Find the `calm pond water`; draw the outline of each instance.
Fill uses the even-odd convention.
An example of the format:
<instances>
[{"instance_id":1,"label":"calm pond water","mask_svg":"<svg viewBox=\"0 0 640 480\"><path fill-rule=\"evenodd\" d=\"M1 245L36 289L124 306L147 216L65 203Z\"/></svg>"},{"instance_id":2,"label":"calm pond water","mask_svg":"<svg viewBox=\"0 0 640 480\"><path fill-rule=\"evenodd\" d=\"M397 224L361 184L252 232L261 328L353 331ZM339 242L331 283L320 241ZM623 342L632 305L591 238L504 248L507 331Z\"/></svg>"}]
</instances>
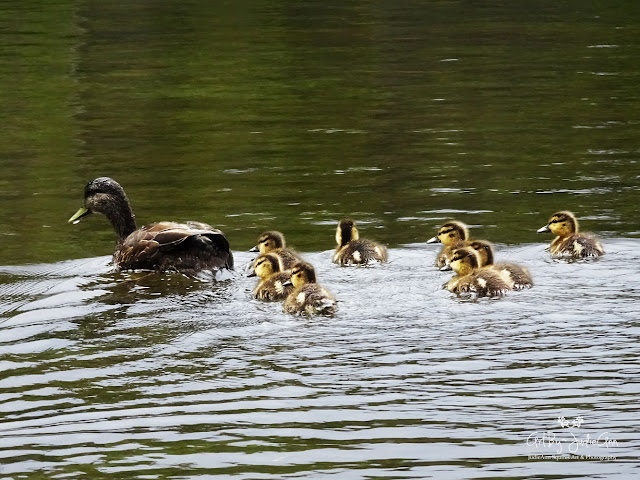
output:
<instances>
[{"instance_id":1,"label":"calm pond water","mask_svg":"<svg viewBox=\"0 0 640 480\"><path fill-rule=\"evenodd\" d=\"M25 0L0 4L0 116L3 126L0 147L0 479L81 478L164 479L401 478L634 478L640 474L638 424L640 333L640 222L639 217L640 3L579 0L560 2L442 0L427 2L240 1L215 4L201 0L150 2L54 0L46 3ZM239 267L218 281L175 274L113 273L108 265L115 235L104 218L96 216L72 227L65 222L81 204L85 182L104 175L117 179L128 193L140 224L161 220L203 220L225 231ZM277 228L317 269L320 281L339 299L339 312L332 318L297 318L251 298L252 281L243 269L260 232ZM440 288L450 275L433 267L437 248L423 242L451 217L470 224L472 236L494 241L498 258L524 264L533 272L535 288L492 300L459 299ZM596 262L553 261L543 249L552 238L534 233L554 211L573 209L584 228L602 236L607 254ZM390 263L378 267L341 269L330 263L336 222L345 215L355 219L364 235L389 245Z\"/></svg>"}]
</instances>

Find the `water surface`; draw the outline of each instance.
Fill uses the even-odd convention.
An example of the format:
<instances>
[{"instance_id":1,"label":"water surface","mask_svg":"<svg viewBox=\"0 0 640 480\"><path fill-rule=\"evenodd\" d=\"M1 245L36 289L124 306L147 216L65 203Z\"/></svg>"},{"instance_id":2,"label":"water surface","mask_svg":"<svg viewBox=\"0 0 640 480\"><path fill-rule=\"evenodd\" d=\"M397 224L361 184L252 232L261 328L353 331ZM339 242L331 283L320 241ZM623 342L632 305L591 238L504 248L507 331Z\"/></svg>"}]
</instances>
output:
<instances>
[{"instance_id":1,"label":"water surface","mask_svg":"<svg viewBox=\"0 0 640 480\"><path fill-rule=\"evenodd\" d=\"M391 249L389 264L367 268L342 268L330 264L331 251L304 254L317 267L320 282L339 298L339 312L333 317L297 317L284 314L280 303L261 303L250 297L254 281L237 271L229 280L192 279L176 274L110 273L107 256L38 266L2 268L2 422L3 473L12 478L30 478L38 471L48 477L118 475L124 478L209 478L221 475L242 478L374 478L553 478L629 478L638 473L637 405L638 307L638 271L621 278L619 270L639 260L637 240L618 240L607 243L608 254L596 262L552 261L540 243L498 248L498 257L524 264L533 271L536 287L497 299L460 299L440 288L450 275L434 268L435 250L420 243ZM601 438L608 444L573 446L574 439ZM585 420L579 427L561 427L557 417ZM556 435L557 442L534 444L545 433ZM582 460L577 455L604 456L608 461ZM531 459L530 455L558 455L563 459ZM239 265L250 259L249 253L236 252Z\"/></svg>"},{"instance_id":2,"label":"water surface","mask_svg":"<svg viewBox=\"0 0 640 480\"><path fill-rule=\"evenodd\" d=\"M470 2L462 0L419 2L246 1L215 3L198 0L154 2L56 0L44 3L28 0L0 5L0 168L0 450L0 478L343 478L632 478L638 475L637 386L639 273L638 76L640 3L586 0L562 2ZM249 249L263 230L277 229L316 266L321 282L339 298L339 313L333 318L300 318L284 315L279 304L258 303L249 296L254 283L240 269L221 280L159 273L113 273L108 264L115 238L106 220L96 215L72 227L65 222L80 207L85 182L104 174L118 179L129 195L140 225L158 220L202 220L223 229L241 266L250 260ZM432 267L436 251L423 242L451 217L469 224L473 236L496 242L498 258L525 264L534 273L535 288L494 300L458 299L440 288L449 276ZM607 254L597 262L552 261L543 248L550 238L535 233L555 210L575 210L583 228L602 235ZM341 217L354 217L363 234L390 246L390 263L373 268L341 269L330 264L335 225Z\"/></svg>"}]
</instances>

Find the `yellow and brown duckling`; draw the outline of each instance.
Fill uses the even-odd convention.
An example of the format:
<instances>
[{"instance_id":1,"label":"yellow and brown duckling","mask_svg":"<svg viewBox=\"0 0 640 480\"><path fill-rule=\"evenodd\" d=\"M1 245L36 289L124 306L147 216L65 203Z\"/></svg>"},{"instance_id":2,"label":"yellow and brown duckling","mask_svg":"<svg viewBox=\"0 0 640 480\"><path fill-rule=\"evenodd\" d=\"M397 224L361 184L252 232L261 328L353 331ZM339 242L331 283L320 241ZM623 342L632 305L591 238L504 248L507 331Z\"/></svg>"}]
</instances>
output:
<instances>
[{"instance_id":1,"label":"yellow and brown duckling","mask_svg":"<svg viewBox=\"0 0 640 480\"><path fill-rule=\"evenodd\" d=\"M297 314L305 314L310 315L317 314L332 315L337 309L337 303L335 298L328 290L316 283L316 276L314 268L311 264L304 262L298 262L291 271L291 282L295 290L289 294L284 303L284 311L288 313Z\"/></svg>"},{"instance_id":2,"label":"yellow and brown duckling","mask_svg":"<svg viewBox=\"0 0 640 480\"><path fill-rule=\"evenodd\" d=\"M577 258L590 257L597 257L605 253L600 240L591 233L579 232L578 222L574 215L568 211L562 211L553 214L546 225L537 230L538 233L550 232L557 235L548 248L552 255L570 255Z\"/></svg>"},{"instance_id":3,"label":"yellow and brown duckling","mask_svg":"<svg viewBox=\"0 0 640 480\"><path fill-rule=\"evenodd\" d=\"M266 253L257 257L253 265L253 273L248 276L258 276L260 279L253 291L253 296L258 299L269 301L277 301L286 299L289 294L295 289L291 281L291 270L284 271L281 257L275 253Z\"/></svg>"},{"instance_id":4,"label":"yellow and brown duckling","mask_svg":"<svg viewBox=\"0 0 640 480\"><path fill-rule=\"evenodd\" d=\"M386 247L370 240L360 238L359 233L353 220L349 219L344 219L339 222L336 232L336 236L337 248L333 256L332 262L342 266L351 265L363 265L372 262L387 262L387 251Z\"/></svg>"},{"instance_id":5,"label":"yellow and brown duckling","mask_svg":"<svg viewBox=\"0 0 640 480\"><path fill-rule=\"evenodd\" d=\"M449 264L455 250L467 246L469 237L467 226L463 223L458 221L451 221L442 225L439 229L436 236L429 239L426 243L442 243L443 247L437 256L435 263L436 267L441 268Z\"/></svg>"},{"instance_id":6,"label":"yellow and brown duckling","mask_svg":"<svg viewBox=\"0 0 640 480\"><path fill-rule=\"evenodd\" d=\"M261 234L258 240L258 244L249 250L252 252L260 252L261 254L270 253L277 253L282 260L284 270L292 269L293 265L303 260L302 259L299 254L291 250L286 248L286 243L284 235L278 231L268 231Z\"/></svg>"},{"instance_id":7,"label":"yellow and brown duckling","mask_svg":"<svg viewBox=\"0 0 640 480\"><path fill-rule=\"evenodd\" d=\"M470 242L469 246L475 250L478 254L480 267L485 267L494 269L505 278L513 289L518 290L531 287L533 286L532 276L527 268L523 266L511 263L500 262L494 264L494 252L491 243L483 240L475 240Z\"/></svg>"},{"instance_id":8,"label":"yellow and brown duckling","mask_svg":"<svg viewBox=\"0 0 640 480\"><path fill-rule=\"evenodd\" d=\"M481 268L479 255L472 247L464 247L454 251L450 263L451 267L457 275L447 282L444 287L451 292L459 295L464 294L474 294L479 297L490 296L499 296L504 295L512 289L507 280L498 272L489 268Z\"/></svg>"},{"instance_id":9,"label":"yellow and brown duckling","mask_svg":"<svg viewBox=\"0 0 640 480\"><path fill-rule=\"evenodd\" d=\"M141 269L160 271L179 271L185 273L193 273L204 270L232 269L234 263L229 244L223 233L207 224L199 222L190 222L180 223L164 221L151 224L137 229L133 212L123 188L113 179L106 177L100 177L88 183L85 188L84 197L84 205L68 221L75 224L88 215L95 212L103 214L111 223L117 235L117 243L112 263L120 270Z\"/></svg>"}]
</instances>

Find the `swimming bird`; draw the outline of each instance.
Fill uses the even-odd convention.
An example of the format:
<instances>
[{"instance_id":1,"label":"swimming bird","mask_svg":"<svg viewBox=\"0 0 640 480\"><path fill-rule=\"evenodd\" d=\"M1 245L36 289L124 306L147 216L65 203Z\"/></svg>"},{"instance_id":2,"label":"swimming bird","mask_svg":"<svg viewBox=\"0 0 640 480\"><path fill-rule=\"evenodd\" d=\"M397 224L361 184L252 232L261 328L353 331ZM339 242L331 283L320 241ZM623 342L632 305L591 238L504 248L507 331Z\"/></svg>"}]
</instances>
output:
<instances>
[{"instance_id":1,"label":"swimming bird","mask_svg":"<svg viewBox=\"0 0 640 480\"><path fill-rule=\"evenodd\" d=\"M292 269L293 265L303 260L298 253L286 248L286 243L284 235L278 231L268 231L262 233L259 238L257 245L250 249L251 252L260 252L261 254L270 253L277 253L282 260L284 270Z\"/></svg>"},{"instance_id":2,"label":"swimming bird","mask_svg":"<svg viewBox=\"0 0 640 480\"><path fill-rule=\"evenodd\" d=\"M317 284L315 270L311 264L304 262L299 262L293 268L291 274L291 282L295 289L286 299L283 307L285 312L295 314L320 314L329 315L334 313L337 309L337 303L335 297L325 288Z\"/></svg>"},{"instance_id":3,"label":"swimming bird","mask_svg":"<svg viewBox=\"0 0 640 480\"><path fill-rule=\"evenodd\" d=\"M579 232L578 222L574 215L568 211L562 211L553 214L546 225L537 230L538 233L550 232L557 235L548 248L552 255L570 255L577 258L588 257L597 257L605 253L600 241L594 234L583 232Z\"/></svg>"},{"instance_id":4,"label":"swimming bird","mask_svg":"<svg viewBox=\"0 0 640 480\"><path fill-rule=\"evenodd\" d=\"M475 250L479 256L479 263L480 267L488 267L495 270L505 278L513 289L518 290L525 288L532 287L533 283L532 277L529 271L526 267L517 264L504 262L494 263L494 254L492 245L488 242L483 240L475 240L470 242L469 246Z\"/></svg>"},{"instance_id":5,"label":"swimming bird","mask_svg":"<svg viewBox=\"0 0 640 480\"><path fill-rule=\"evenodd\" d=\"M137 229L132 208L123 188L114 180L108 177L100 177L88 183L85 188L84 197L84 204L68 221L74 224L92 213L101 213L110 221L117 235L117 242L112 262L119 270L142 269L160 271L179 271L185 273L193 273L203 270L233 269L233 257L227 240L222 232L204 223L191 221L182 223L164 221L150 224Z\"/></svg>"},{"instance_id":6,"label":"swimming bird","mask_svg":"<svg viewBox=\"0 0 640 480\"><path fill-rule=\"evenodd\" d=\"M458 221L451 221L442 225L435 236L427 240L426 244L437 243L442 243L443 247L437 256L435 262L436 267L440 268L449 264L455 250L463 247L468 246L469 235L467 226L463 223Z\"/></svg>"},{"instance_id":7,"label":"swimming bird","mask_svg":"<svg viewBox=\"0 0 640 480\"><path fill-rule=\"evenodd\" d=\"M283 271L282 260L276 253L265 253L256 258L253 268L253 273L248 276L258 276L260 279L253 291L253 295L256 299L271 301L284 300L294 289L291 279L291 270Z\"/></svg>"},{"instance_id":8,"label":"swimming bird","mask_svg":"<svg viewBox=\"0 0 640 480\"><path fill-rule=\"evenodd\" d=\"M361 265L376 261L383 262L387 262L387 250L385 246L367 239L360 239L358 231L353 220L349 219L344 219L339 222L336 232L336 236L337 248L333 256L333 262L342 266L351 265Z\"/></svg>"},{"instance_id":9,"label":"swimming bird","mask_svg":"<svg viewBox=\"0 0 640 480\"><path fill-rule=\"evenodd\" d=\"M492 269L484 267L480 268L480 259L478 254L472 247L463 247L455 250L451 258L451 267L457 275L443 286L452 293L461 294L474 294L479 297L490 296L498 296L505 295L512 288L500 273Z\"/></svg>"}]
</instances>

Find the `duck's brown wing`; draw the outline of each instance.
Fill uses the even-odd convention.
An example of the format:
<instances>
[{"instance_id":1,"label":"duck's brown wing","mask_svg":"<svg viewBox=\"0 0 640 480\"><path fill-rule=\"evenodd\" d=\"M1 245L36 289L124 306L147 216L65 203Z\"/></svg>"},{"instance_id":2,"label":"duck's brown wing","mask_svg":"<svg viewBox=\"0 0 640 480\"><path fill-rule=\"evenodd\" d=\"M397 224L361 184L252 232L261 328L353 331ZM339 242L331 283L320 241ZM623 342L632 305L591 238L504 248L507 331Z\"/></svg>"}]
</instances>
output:
<instances>
[{"instance_id":1,"label":"duck's brown wing","mask_svg":"<svg viewBox=\"0 0 640 480\"><path fill-rule=\"evenodd\" d=\"M142 227L129 235L119 247L114 257L115 263L122 269L135 269L174 270L188 272L208 269L233 268L233 257L227 240L220 230L211 228L207 225L197 222L191 222L183 224L172 222L161 222Z\"/></svg>"},{"instance_id":2,"label":"duck's brown wing","mask_svg":"<svg viewBox=\"0 0 640 480\"><path fill-rule=\"evenodd\" d=\"M552 243L551 248L552 254L557 255L569 254L576 258L585 257L596 257L605 253L599 240L591 234L581 232L562 239L557 239Z\"/></svg>"},{"instance_id":3,"label":"duck's brown wing","mask_svg":"<svg viewBox=\"0 0 640 480\"><path fill-rule=\"evenodd\" d=\"M514 285L513 286L514 289L519 290L525 288L533 287L533 282L531 274L527 268L523 266L511 263L498 263L494 264L494 268L499 271L503 271L507 272Z\"/></svg>"},{"instance_id":4,"label":"duck's brown wing","mask_svg":"<svg viewBox=\"0 0 640 480\"><path fill-rule=\"evenodd\" d=\"M573 250L583 257L596 257L604 254L605 253L601 243L593 234L587 233L579 233L574 235Z\"/></svg>"},{"instance_id":5,"label":"duck's brown wing","mask_svg":"<svg viewBox=\"0 0 640 480\"><path fill-rule=\"evenodd\" d=\"M387 260L387 252L385 247L369 240L365 239L351 240L346 245L339 247L333 259L333 263L338 263L342 266L352 264L366 264L373 261L384 262Z\"/></svg>"}]
</instances>

